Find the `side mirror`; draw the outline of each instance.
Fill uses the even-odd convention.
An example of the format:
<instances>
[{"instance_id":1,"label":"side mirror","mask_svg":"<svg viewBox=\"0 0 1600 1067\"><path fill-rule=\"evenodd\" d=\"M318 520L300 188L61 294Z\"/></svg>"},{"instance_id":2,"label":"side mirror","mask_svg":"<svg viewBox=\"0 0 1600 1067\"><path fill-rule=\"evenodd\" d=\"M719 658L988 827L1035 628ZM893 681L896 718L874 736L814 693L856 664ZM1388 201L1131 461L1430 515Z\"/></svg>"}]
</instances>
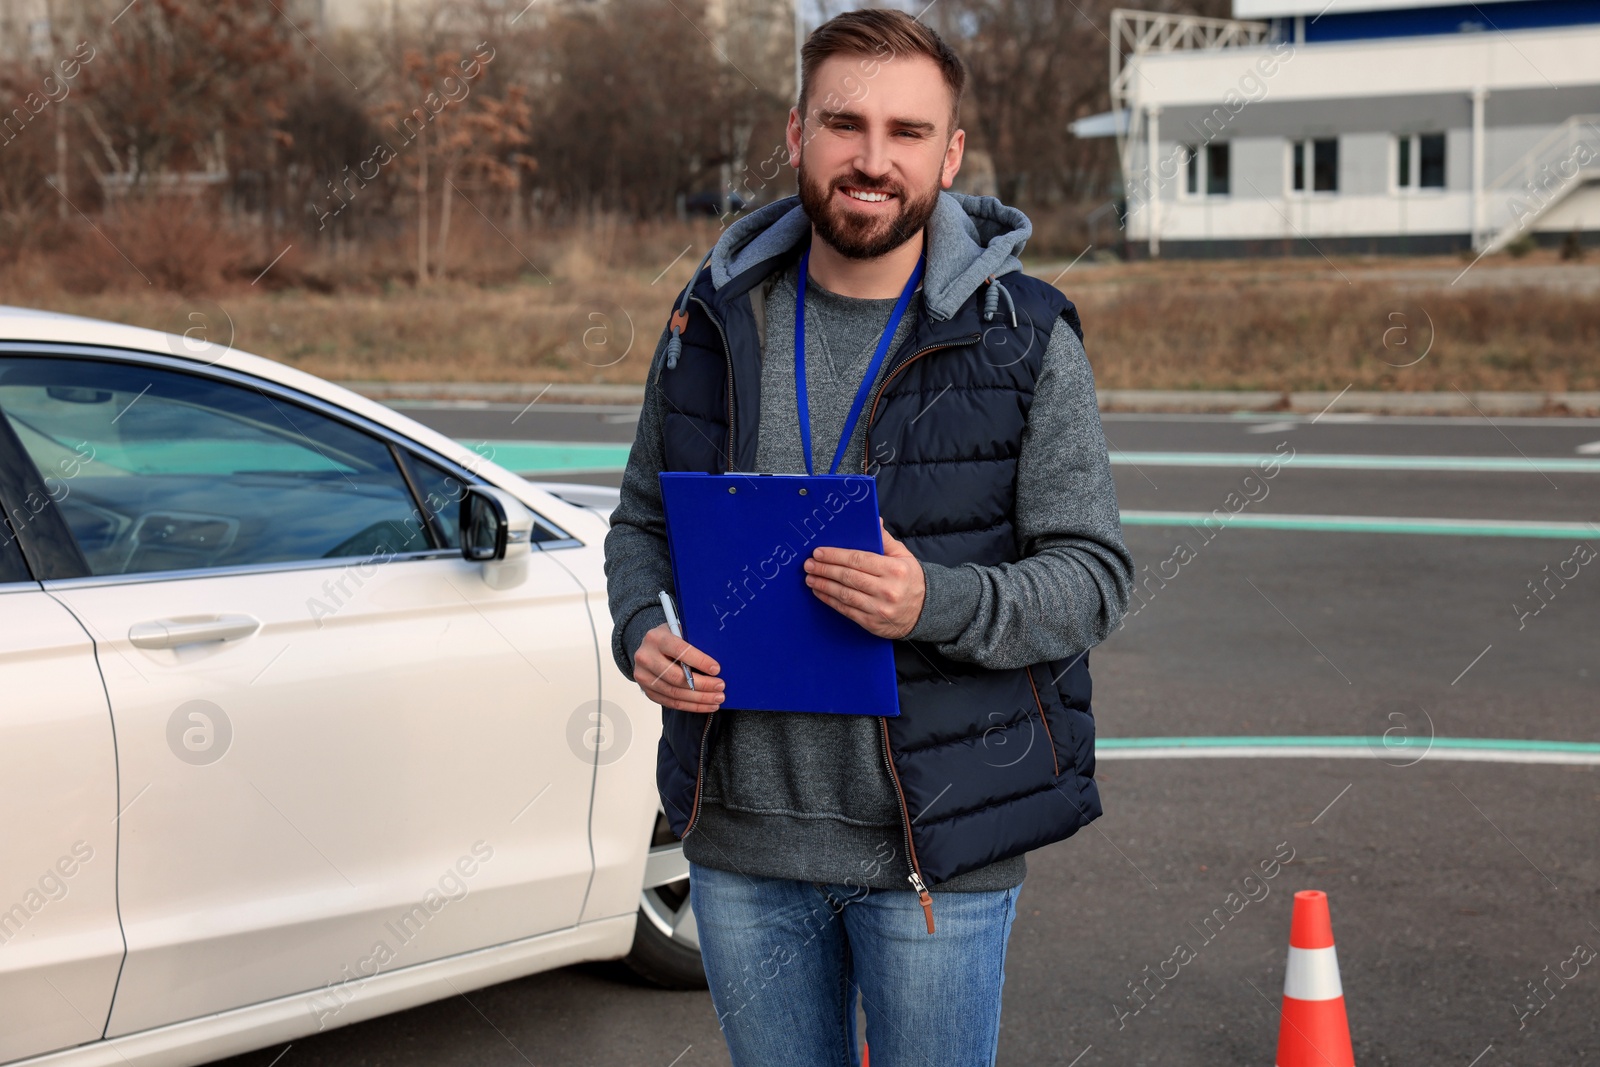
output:
<instances>
[{"instance_id":1,"label":"side mirror","mask_svg":"<svg viewBox=\"0 0 1600 1067\"><path fill-rule=\"evenodd\" d=\"M535 517L515 496L501 489L485 486L469 486L461 500L460 509L461 550L464 559L475 562L503 561L527 555L531 550L531 538Z\"/></svg>"}]
</instances>

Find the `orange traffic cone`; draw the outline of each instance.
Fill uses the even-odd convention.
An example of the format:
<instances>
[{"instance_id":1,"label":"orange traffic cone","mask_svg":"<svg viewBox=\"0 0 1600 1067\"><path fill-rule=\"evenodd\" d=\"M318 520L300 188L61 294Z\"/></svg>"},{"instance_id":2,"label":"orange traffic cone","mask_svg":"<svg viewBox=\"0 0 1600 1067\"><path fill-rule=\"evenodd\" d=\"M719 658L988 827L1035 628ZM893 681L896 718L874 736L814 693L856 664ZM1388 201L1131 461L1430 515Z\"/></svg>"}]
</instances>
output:
<instances>
[{"instance_id":1,"label":"orange traffic cone","mask_svg":"<svg viewBox=\"0 0 1600 1067\"><path fill-rule=\"evenodd\" d=\"M1295 893L1276 1061L1277 1067L1354 1067L1352 1048L1334 944L1327 896L1323 891L1306 890Z\"/></svg>"}]
</instances>

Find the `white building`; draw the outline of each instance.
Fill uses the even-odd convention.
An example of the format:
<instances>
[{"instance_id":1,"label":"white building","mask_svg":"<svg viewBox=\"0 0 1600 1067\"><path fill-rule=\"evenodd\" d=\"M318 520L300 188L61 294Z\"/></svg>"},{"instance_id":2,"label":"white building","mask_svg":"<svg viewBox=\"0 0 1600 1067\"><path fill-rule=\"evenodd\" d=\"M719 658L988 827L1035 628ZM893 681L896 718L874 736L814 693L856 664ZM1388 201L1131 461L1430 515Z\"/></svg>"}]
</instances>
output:
<instances>
[{"instance_id":1,"label":"white building","mask_svg":"<svg viewBox=\"0 0 1600 1067\"><path fill-rule=\"evenodd\" d=\"M1128 248L1132 254L1195 256L1319 251L1433 253L1470 248L1495 251L1526 233L1552 244L1576 230L1587 244L1600 240L1600 0L1482 0L1465 6L1436 0L1233 0L1234 21L1119 10L1113 16L1112 112L1072 124L1078 136L1118 136L1125 188Z\"/></svg>"}]
</instances>

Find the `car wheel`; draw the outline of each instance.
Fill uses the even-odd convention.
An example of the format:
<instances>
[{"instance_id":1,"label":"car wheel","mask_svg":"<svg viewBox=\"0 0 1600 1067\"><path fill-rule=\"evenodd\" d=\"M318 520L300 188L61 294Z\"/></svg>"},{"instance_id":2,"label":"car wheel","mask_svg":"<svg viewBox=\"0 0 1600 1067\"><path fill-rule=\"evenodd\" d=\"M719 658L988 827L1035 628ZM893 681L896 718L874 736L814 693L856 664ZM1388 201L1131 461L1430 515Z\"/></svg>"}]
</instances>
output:
<instances>
[{"instance_id":1,"label":"car wheel","mask_svg":"<svg viewBox=\"0 0 1600 1067\"><path fill-rule=\"evenodd\" d=\"M645 980L668 989L705 989L708 985L701 959L697 930L689 901L689 866L681 847L663 813L658 815L649 850L633 949L623 962Z\"/></svg>"}]
</instances>

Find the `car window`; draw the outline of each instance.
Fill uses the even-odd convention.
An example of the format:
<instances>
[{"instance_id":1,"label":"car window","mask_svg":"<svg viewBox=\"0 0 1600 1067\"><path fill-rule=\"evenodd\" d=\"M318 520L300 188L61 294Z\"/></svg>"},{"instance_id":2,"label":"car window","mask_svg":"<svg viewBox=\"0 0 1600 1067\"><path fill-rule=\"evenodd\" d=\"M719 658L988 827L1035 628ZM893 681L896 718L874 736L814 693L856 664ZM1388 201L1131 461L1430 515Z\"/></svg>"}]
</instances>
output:
<instances>
[{"instance_id":1,"label":"car window","mask_svg":"<svg viewBox=\"0 0 1600 1067\"><path fill-rule=\"evenodd\" d=\"M380 440L311 410L252 389L174 371L108 361L0 356L0 410L36 465L96 576L352 557L428 549L435 547L390 449Z\"/></svg>"},{"instance_id":2,"label":"car window","mask_svg":"<svg viewBox=\"0 0 1600 1067\"><path fill-rule=\"evenodd\" d=\"M463 480L431 462L407 452L411 476L428 514L437 520L446 546L460 548L459 512L461 499L466 487ZM569 535L536 513L530 536L531 543L539 544L565 540Z\"/></svg>"},{"instance_id":3,"label":"car window","mask_svg":"<svg viewBox=\"0 0 1600 1067\"><path fill-rule=\"evenodd\" d=\"M434 464L408 453L407 457L422 505L429 516L436 518L446 546L460 548L459 521L460 500L467 486L462 480Z\"/></svg>"},{"instance_id":4,"label":"car window","mask_svg":"<svg viewBox=\"0 0 1600 1067\"><path fill-rule=\"evenodd\" d=\"M0 584L31 581L31 577L26 566L18 543L9 523L0 516Z\"/></svg>"}]
</instances>

